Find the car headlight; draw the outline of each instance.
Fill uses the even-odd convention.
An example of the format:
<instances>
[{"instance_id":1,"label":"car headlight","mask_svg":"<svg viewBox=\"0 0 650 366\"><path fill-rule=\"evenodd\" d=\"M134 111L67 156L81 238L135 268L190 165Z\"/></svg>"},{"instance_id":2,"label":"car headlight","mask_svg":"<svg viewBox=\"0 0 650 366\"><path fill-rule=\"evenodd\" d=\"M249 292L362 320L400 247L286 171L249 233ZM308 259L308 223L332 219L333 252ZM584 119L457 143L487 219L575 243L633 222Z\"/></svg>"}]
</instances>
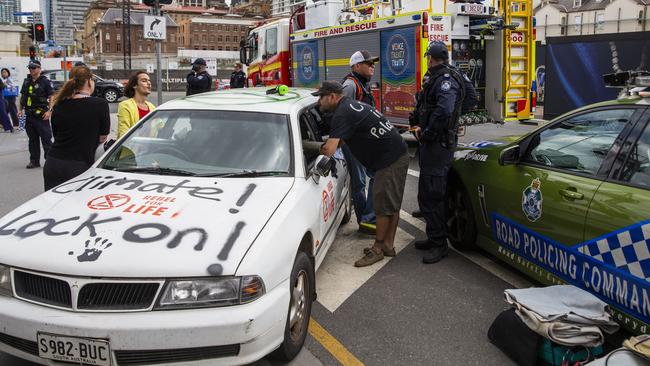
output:
<instances>
[{"instance_id":1,"label":"car headlight","mask_svg":"<svg viewBox=\"0 0 650 366\"><path fill-rule=\"evenodd\" d=\"M158 309L180 308L211 307L233 305L241 304L250 302L262 296L265 291L264 284L261 278L257 276L244 276L240 277L206 278L178 280L171 280L167 282L156 307Z\"/></svg>"},{"instance_id":2,"label":"car headlight","mask_svg":"<svg viewBox=\"0 0 650 366\"><path fill-rule=\"evenodd\" d=\"M10 272L10 268L6 266L0 265L0 296L12 296L11 277Z\"/></svg>"}]
</instances>

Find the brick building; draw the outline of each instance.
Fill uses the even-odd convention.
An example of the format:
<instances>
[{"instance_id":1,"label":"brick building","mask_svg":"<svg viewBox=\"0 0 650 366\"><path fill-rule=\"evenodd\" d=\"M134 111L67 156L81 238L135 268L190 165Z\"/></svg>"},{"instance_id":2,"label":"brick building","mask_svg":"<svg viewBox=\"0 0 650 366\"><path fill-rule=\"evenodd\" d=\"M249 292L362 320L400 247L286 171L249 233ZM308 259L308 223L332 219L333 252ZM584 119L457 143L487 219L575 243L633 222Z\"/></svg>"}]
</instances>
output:
<instances>
[{"instance_id":1,"label":"brick building","mask_svg":"<svg viewBox=\"0 0 650 366\"><path fill-rule=\"evenodd\" d=\"M192 50L238 51L240 41L245 39L248 31L255 23L257 20L230 16L216 19L195 18L182 22L180 25L179 47Z\"/></svg>"}]
</instances>

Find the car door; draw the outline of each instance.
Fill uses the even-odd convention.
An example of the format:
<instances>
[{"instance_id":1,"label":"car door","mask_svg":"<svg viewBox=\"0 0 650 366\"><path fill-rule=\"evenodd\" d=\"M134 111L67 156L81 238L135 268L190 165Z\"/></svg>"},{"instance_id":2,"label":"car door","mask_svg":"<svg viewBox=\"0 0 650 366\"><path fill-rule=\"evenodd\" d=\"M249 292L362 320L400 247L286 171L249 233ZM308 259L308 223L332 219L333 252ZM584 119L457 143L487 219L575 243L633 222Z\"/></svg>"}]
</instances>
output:
<instances>
[{"instance_id":1,"label":"car door","mask_svg":"<svg viewBox=\"0 0 650 366\"><path fill-rule=\"evenodd\" d=\"M337 214L343 215L344 203L343 196L348 193L344 191L347 175L347 169L344 159L340 156L335 155L332 159L333 163L331 173L326 176L316 177L313 172L314 163L319 154L318 150L323 141L319 124L316 119L320 118L317 113L312 112L313 108L309 108L300 113L300 126L307 179L310 181L311 189L318 202L314 207L317 211L319 232L316 236L318 241L316 251L317 261L320 261L333 241L336 231Z\"/></svg>"},{"instance_id":2,"label":"car door","mask_svg":"<svg viewBox=\"0 0 650 366\"><path fill-rule=\"evenodd\" d=\"M631 106L617 106L579 112L554 123L523 140L521 144L523 156L520 164L507 166L499 174L495 189L500 192L498 205L494 211L537 233L565 245L574 245L584 241L584 225L588 209L596 191L605 178L602 174L601 169L613 143L629 123L638 117L638 109Z\"/></svg>"}]
</instances>

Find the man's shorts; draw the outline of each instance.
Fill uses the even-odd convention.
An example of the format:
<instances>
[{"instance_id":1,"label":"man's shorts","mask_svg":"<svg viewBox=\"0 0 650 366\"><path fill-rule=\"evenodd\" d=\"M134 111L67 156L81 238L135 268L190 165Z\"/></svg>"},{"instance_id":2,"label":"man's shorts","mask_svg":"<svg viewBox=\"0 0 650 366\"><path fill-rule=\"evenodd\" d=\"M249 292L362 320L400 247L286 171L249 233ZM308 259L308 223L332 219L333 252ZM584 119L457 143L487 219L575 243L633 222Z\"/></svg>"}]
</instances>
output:
<instances>
[{"instance_id":1,"label":"man's shorts","mask_svg":"<svg viewBox=\"0 0 650 366\"><path fill-rule=\"evenodd\" d=\"M375 176L373 196L375 215L390 216L396 214L400 211L409 164L409 153L404 153L399 159L387 167L376 171Z\"/></svg>"}]
</instances>

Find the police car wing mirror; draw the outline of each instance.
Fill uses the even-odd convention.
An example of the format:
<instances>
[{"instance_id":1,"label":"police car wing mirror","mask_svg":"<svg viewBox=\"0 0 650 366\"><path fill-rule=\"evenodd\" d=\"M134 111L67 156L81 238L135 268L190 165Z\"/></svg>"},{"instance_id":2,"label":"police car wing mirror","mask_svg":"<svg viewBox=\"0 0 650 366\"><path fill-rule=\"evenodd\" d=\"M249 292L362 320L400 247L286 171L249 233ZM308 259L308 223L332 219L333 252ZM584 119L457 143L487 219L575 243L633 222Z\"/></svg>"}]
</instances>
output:
<instances>
[{"instance_id":1,"label":"police car wing mirror","mask_svg":"<svg viewBox=\"0 0 650 366\"><path fill-rule=\"evenodd\" d=\"M317 176L321 177L325 177L330 174L333 160L325 155L319 155L316 159L313 167L312 172Z\"/></svg>"},{"instance_id":2,"label":"police car wing mirror","mask_svg":"<svg viewBox=\"0 0 650 366\"><path fill-rule=\"evenodd\" d=\"M240 50L240 62L246 65L247 66L249 65L247 57L247 54L246 47L242 45L241 44L243 44L243 40L240 44L240 47L239 52Z\"/></svg>"},{"instance_id":3,"label":"police car wing mirror","mask_svg":"<svg viewBox=\"0 0 650 366\"><path fill-rule=\"evenodd\" d=\"M518 164L520 159L520 145L514 145L504 149L500 152L498 161L501 166L505 165Z\"/></svg>"}]
</instances>

